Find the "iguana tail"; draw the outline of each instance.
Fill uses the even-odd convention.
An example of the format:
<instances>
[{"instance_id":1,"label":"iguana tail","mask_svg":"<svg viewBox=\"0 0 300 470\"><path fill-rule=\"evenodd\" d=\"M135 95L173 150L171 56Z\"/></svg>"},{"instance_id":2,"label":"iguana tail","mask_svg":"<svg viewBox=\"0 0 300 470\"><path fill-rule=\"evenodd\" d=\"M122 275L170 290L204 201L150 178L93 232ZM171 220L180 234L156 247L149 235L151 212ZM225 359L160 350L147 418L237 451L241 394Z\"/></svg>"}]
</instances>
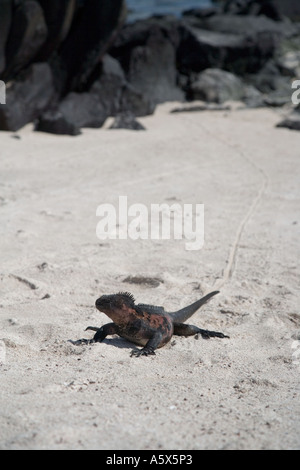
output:
<instances>
[{"instance_id":1,"label":"iguana tail","mask_svg":"<svg viewBox=\"0 0 300 470\"><path fill-rule=\"evenodd\" d=\"M199 300L188 306L175 312L170 313L174 322L180 323L184 322L194 314L201 306L207 302L210 298L219 293L219 291L213 291L205 296Z\"/></svg>"}]
</instances>

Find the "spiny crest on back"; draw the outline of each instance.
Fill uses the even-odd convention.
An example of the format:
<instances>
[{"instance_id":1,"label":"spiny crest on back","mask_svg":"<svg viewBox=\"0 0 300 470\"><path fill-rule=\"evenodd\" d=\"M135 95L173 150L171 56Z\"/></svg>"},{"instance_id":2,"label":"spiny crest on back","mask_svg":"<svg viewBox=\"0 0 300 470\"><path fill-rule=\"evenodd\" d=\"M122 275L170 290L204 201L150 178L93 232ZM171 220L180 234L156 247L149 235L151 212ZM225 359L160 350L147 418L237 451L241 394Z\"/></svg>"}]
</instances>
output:
<instances>
[{"instance_id":1,"label":"spiny crest on back","mask_svg":"<svg viewBox=\"0 0 300 470\"><path fill-rule=\"evenodd\" d=\"M135 304L135 299L133 295L134 294L132 294L128 292L119 292L118 295L121 296L127 300L132 304Z\"/></svg>"}]
</instances>

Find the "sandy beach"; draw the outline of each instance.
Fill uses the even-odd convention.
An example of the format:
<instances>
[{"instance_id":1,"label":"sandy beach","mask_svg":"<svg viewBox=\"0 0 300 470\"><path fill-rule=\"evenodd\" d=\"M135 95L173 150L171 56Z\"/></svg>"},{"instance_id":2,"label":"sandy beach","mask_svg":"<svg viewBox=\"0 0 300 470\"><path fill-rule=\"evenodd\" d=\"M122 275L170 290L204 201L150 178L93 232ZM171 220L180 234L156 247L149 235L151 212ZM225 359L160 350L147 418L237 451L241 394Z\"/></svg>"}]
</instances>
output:
<instances>
[{"instance_id":1,"label":"sandy beach","mask_svg":"<svg viewBox=\"0 0 300 470\"><path fill-rule=\"evenodd\" d=\"M33 132L31 124L16 133L0 133L0 399L0 449L151 449L300 449L299 396L300 352L299 269L300 192L299 187L299 133L274 127L280 120L282 111L268 109L169 113L180 103L167 103L158 107L154 115L138 119L147 131L109 130L110 120L101 130L85 129L79 137L58 136ZM95 309L95 301L100 295L129 290L139 303L162 305L171 312L192 302L216 288L221 293L195 314L189 322L203 328L217 330L229 335L230 339L201 339L177 337L150 357L130 358L132 344L118 337L111 337L98 344L75 346L70 341L93 336L84 330L88 325L101 326L111 320ZM99 240L96 235L98 205L108 203L117 206L119 196L128 196L128 204L205 204L205 244L199 251L186 251L185 240Z\"/></svg>"}]
</instances>

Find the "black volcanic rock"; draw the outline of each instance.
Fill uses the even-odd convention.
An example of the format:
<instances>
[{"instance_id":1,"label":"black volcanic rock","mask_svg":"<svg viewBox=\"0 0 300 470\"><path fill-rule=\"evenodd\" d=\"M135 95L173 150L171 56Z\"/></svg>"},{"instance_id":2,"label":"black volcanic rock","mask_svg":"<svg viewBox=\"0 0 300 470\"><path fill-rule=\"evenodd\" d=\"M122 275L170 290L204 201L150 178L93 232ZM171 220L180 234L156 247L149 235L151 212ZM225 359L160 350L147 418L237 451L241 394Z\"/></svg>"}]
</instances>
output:
<instances>
[{"instance_id":1,"label":"black volcanic rock","mask_svg":"<svg viewBox=\"0 0 300 470\"><path fill-rule=\"evenodd\" d=\"M300 131L300 104L297 104L292 110L283 120L276 125L276 127L281 128L287 128L287 129Z\"/></svg>"},{"instance_id":2,"label":"black volcanic rock","mask_svg":"<svg viewBox=\"0 0 300 470\"><path fill-rule=\"evenodd\" d=\"M91 76L96 66L100 63L102 58L112 42L125 19L125 5L124 0L86 0L78 10L76 14L70 30L60 49L59 56L66 75L64 90L84 91Z\"/></svg>"},{"instance_id":3,"label":"black volcanic rock","mask_svg":"<svg viewBox=\"0 0 300 470\"><path fill-rule=\"evenodd\" d=\"M134 87L130 83L126 83L123 88L119 108L119 112L130 112L136 116L143 116L153 114L155 107L155 103L141 92L140 92Z\"/></svg>"},{"instance_id":4,"label":"black volcanic rock","mask_svg":"<svg viewBox=\"0 0 300 470\"><path fill-rule=\"evenodd\" d=\"M118 61L106 54L103 59L102 68L98 78L94 83L88 92L84 92L80 93L74 92L69 93L54 109L46 112L40 118L36 126L36 130L41 131L60 134L78 135L81 128L87 127L92 128L98 128L102 126L108 116L122 116L115 122L133 129L136 124L127 118L127 116L139 116L152 113L154 109L147 99L130 85L126 80L125 75Z\"/></svg>"},{"instance_id":5,"label":"black volcanic rock","mask_svg":"<svg viewBox=\"0 0 300 470\"><path fill-rule=\"evenodd\" d=\"M138 46L133 49L131 55L127 75L128 81L140 92L150 100L157 104L167 101L183 100L183 92L177 87L176 52L171 42L166 39L160 30L153 30L150 35L144 46Z\"/></svg>"},{"instance_id":6,"label":"black volcanic rock","mask_svg":"<svg viewBox=\"0 0 300 470\"><path fill-rule=\"evenodd\" d=\"M261 33L267 33L275 39L280 39L281 37L290 36L296 33L297 29L293 24L287 21L275 21L263 15L259 16L252 15L242 16L231 14L217 14L207 18L202 18L202 20L197 19L193 21L193 25L217 32L223 33L243 35L244 36L256 37Z\"/></svg>"},{"instance_id":7,"label":"black volcanic rock","mask_svg":"<svg viewBox=\"0 0 300 470\"><path fill-rule=\"evenodd\" d=\"M101 127L108 116L114 116L122 123L127 113L131 116L129 126L135 126L134 117L153 113L156 104L170 100L197 99L220 103L228 99L243 100L247 106L278 106L291 100L290 80L297 75L298 63L297 51L300 38L299 26L286 19L282 20L272 13L271 1L238 0L239 4L244 3L248 10L224 14L220 6L206 10L198 9L187 12L182 19L171 16L158 16L124 25L126 0L1 0L0 78L6 82L8 104L0 106L0 129L17 130L28 122L35 121L37 130L62 134L77 135L82 127Z\"/></svg>"},{"instance_id":8,"label":"black volcanic rock","mask_svg":"<svg viewBox=\"0 0 300 470\"><path fill-rule=\"evenodd\" d=\"M108 55L103 56L101 71L98 78L95 81L89 91L94 94L96 99L101 103L108 116L113 116L120 111L120 105L123 89L126 85L126 81L125 74L118 61L110 56Z\"/></svg>"},{"instance_id":9,"label":"black volcanic rock","mask_svg":"<svg viewBox=\"0 0 300 470\"><path fill-rule=\"evenodd\" d=\"M135 96L126 80L120 66L118 73L105 72L101 74L101 60L114 39L125 18L125 0L87 0L83 1L71 0L54 0L50 2L45 0L1 0L1 22L0 65L5 69L1 77L7 84L7 104L0 107L0 130L16 130L31 121L38 119L37 129L47 129L51 132L77 134L80 127L100 127L110 113L119 113L125 96ZM98 78L98 91L96 84L94 93L89 91ZM5 45L6 65L4 54Z\"/></svg>"},{"instance_id":10,"label":"black volcanic rock","mask_svg":"<svg viewBox=\"0 0 300 470\"><path fill-rule=\"evenodd\" d=\"M230 28L230 24L227 17L225 20L226 26L218 24L214 20L215 16L204 21L200 21L201 28L198 22L190 21L186 21L181 25L182 40L177 53L177 60L179 69L184 73L188 73L192 71L198 72L206 68L217 67L241 75L248 73L255 73L274 55L281 33L280 31L266 31L263 27L250 29L242 28L238 27L238 23L236 18L231 18L235 27Z\"/></svg>"},{"instance_id":11,"label":"black volcanic rock","mask_svg":"<svg viewBox=\"0 0 300 470\"><path fill-rule=\"evenodd\" d=\"M108 116L107 112L101 103L94 94L86 92L81 93L71 92L66 97L60 104L58 109L67 121L77 128L87 127L94 128L98 128L102 126Z\"/></svg>"},{"instance_id":12,"label":"black volcanic rock","mask_svg":"<svg viewBox=\"0 0 300 470\"><path fill-rule=\"evenodd\" d=\"M226 14L245 15L263 15L276 21L280 21L285 17L289 18L293 21L300 21L300 5L299 0L225 0L216 1L220 9Z\"/></svg>"},{"instance_id":13,"label":"black volcanic rock","mask_svg":"<svg viewBox=\"0 0 300 470\"><path fill-rule=\"evenodd\" d=\"M214 7L198 8L192 8L184 11L182 14L183 17L190 17L188 16L204 19L202 18L207 18L216 14L220 13L221 9L217 6L212 6Z\"/></svg>"},{"instance_id":14,"label":"black volcanic rock","mask_svg":"<svg viewBox=\"0 0 300 470\"><path fill-rule=\"evenodd\" d=\"M7 67L6 68L3 76L6 81L15 75L26 66L31 63L46 40L48 32L42 8L36 1L31 0L23 1L14 8L10 31L8 36L6 50Z\"/></svg>"},{"instance_id":15,"label":"black volcanic rock","mask_svg":"<svg viewBox=\"0 0 300 470\"><path fill-rule=\"evenodd\" d=\"M274 60L269 60L265 65L259 72L255 74L251 74L246 76L247 82L251 84L258 90L265 95L264 99L266 104L270 106L281 106L291 102L291 78L280 73L280 68Z\"/></svg>"},{"instance_id":16,"label":"black volcanic rock","mask_svg":"<svg viewBox=\"0 0 300 470\"><path fill-rule=\"evenodd\" d=\"M242 100L245 93L245 86L241 79L229 72L218 69L206 69L205 71L201 72L191 86L191 94L190 98L194 100L202 100L208 102L220 103L221 104L229 100Z\"/></svg>"},{"instance_id":17,"label":"black volcanic rock","mask_svg":"<svg viewBox=\"0 0 300 470\"><path fill-rule=\"evenodd\" d=\"M225 0L223 9L224 13L229 13L239 15L264 15L278 21L282 18L279 11L273 0Z\"/></svg>"},{"instance_id":18,"label":"black volcanic rock","mask_svg":"<svg viewBox=\"0 0 300 470\"><path fill-rule=\"evenodd\" d=\"M279 13L281 15L286 16L292 20L293 21L299 21L300 19L300 5L299 0L273 0L272 2Z\"/></svg>"},{"instance_id":19,"label":"black volcanic rock","mask_svg":"<svg viewBox=\"0 0 300 470\"><path fill-rule=\"evenodd\" d=\"M37 121L35 128L36 131L51 133L61 135L68 135L75 136L81 134L80 129L70 122L68 122L66 118L60 111L56 110L54 111L50 110L41 115Z\"/></svg>"},{"instance_id":20,"label":"black volcanic rock","mask_svg":"<svg viewBox=\"0 0 300 470\"><path fill-rule=\"evenodd\" d=\"M48 32L47 38L38 54L37 58L40 62L46 60L50 55L62 42L66 37L70 29L76 9L76 0L37 0L42 8L47 26Z\"/></svg>"},{"instance_id":21,"label":"black volcanic rock","mask_svg":"<svg viewBox=\"0 0 300 470\"><path fill-rule=\"evenodd\" d=\"M142 116L152 114L155 108L152 98L149 98L144 94L138 90L126 80L125 74L119 62L109 55L105 55L102 62L101 72L89 91L95 95L95 99L101 103L108 116L114 116L120 113L128 111L137 116Z\"/></svg>"},{"instance_id":22,"label":"black volcanic rock","mask_svg":"<svg viewBox=\"0 0 300 470\"><path fill-rule=\"evenodd\" d=\"M292 130L300 131L300 117L296 118L298 117L291 116L283 120L275 126L278 128L286 128Z\"/></svg>"},{"instance_id":23,"label":"black volcanic rock","mask_svg":"<svg viewBox=\"0 0 300 470\"><path fill-rule=\"evenodd\" d=\"M121 32L113 48L110 53L119 60L125 72L128 82L147 99L155 104L166 101L183 99L183 94L177 83L178 74L176 64L176 50L180 40L178 27L178 23L175 19L168 17L164 19L151 18L150 20L139 21L131 25L126 25Z\"/></svg>"},{"instance_id":24,"label":"black volcanic rock","mask_svg":"<svg viewBox=\"0 0 300 470\"><path fill-rule=\"evenodd\" d=\"M243 72L249 65L247 58L251 54L254 49L255 45L252 41L245 40L245 38L236 35L220 33L187 26L182 29L183 39L178 49L178 67L183 74L188 74L191 72L200 72L207 68L224 68L237 73Z\"/></svg>"},{"instance_id":25,"label":"black volcanic rock","mask_svg":"<svg viewBox=\"0 0 300 470\"><path fill-rule=\"evenodd\" d=\"M109 128L110 129L119 129L138 130L146 130L146 129L140 122L136 120L135 116L131 113L126 112L121 114L117 115L113 123Z\"/></svg>"},{"instance_id":26,"label":"black volcanic rock","mask_svg":"<svg viewBox=\"0 0 300 470\"><path fill-rule=\"evenodd\" d=\"M0 130L16 131L28 123L34 121L51 103L55 98L55 91L51 69L47 63L37 63L32 65L19 75L18 79L14 81L7 87L6 96L6 105L0 105Z\"/></svg>"},{"instance_id":27,"label":"black volcanic rock","mask_svg":"<svg viewBox=\"0 0 300 470\"><path fill-rule=\"evenodd\" d=\"M11 24L12 16L12 10L13 0L2 0L1 3L0 26L0 75L4 71L6 64L5 52L7 39Z\"/></svg>"}]
</instances>

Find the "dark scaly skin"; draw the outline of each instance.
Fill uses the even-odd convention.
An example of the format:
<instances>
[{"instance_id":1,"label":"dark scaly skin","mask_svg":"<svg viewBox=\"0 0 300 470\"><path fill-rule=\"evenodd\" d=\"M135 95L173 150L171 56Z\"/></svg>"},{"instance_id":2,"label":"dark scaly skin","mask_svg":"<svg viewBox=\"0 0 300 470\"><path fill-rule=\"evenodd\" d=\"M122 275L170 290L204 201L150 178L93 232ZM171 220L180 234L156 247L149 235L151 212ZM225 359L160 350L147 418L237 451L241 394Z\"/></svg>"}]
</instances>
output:
<instances>
[{"instance_id":1,"label":"dark scaly skin","mask_svg":"<svg viewBox=\"0 0 300 470\"><path fill-rule=\"evenodd\" d=\"M173 334L185 336L196 335L200 334L204 338L216 337L223 338L229 338L222 333L200 329L196 326L182 323L186 320L205 303L212 297L218 293L217 291L211 293L194 303L176 312L166 312L163 307L157 307L149 305L140 304L136 305L133 296L128 292L111 295L104 295L96 300L96 308L112 319L113 323L109 323L99 328L90 326L85 329L96 331L93 340L79 340L74 343L77 344L99 342L103 341L107 336L116 334L136 344L143 346L141 350L132 350L131 356L151 355L155 354L155 350L163 346L169 342Z\"/></svg>"}]
</instances>

